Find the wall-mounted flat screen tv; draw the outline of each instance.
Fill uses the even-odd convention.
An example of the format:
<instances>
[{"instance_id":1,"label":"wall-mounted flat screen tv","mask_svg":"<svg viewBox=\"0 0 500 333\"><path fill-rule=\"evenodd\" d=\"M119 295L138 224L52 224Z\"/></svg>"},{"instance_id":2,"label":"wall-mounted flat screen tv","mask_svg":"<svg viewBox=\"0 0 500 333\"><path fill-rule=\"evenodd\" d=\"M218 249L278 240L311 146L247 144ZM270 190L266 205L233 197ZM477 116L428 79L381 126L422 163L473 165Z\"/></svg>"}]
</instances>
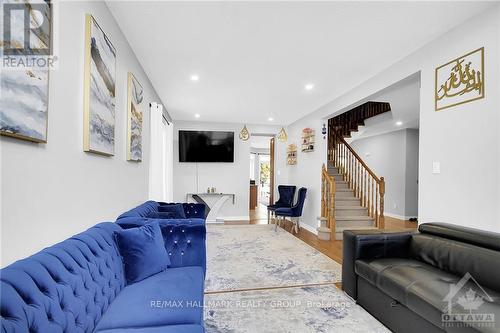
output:
<instances>
[{"instance_id":1,"label":"wall-mounted flat screen tv","mask_svg":"<svg viewBox=\"0 0 500 333\"><path fill-rule=\"evenodd\" d=\"M234 132L212 131L197 131L179 130L179 162L234 162Z\"/></svg>"}]
</instances>

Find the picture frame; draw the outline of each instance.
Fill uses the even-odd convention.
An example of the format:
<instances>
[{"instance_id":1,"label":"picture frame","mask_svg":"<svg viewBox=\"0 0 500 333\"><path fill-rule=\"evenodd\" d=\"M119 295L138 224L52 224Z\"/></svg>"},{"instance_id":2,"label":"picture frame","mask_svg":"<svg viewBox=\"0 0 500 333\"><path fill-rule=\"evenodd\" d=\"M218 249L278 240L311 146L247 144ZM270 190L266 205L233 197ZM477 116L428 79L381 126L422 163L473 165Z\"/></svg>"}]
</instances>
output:
<instances>
[{"instance_id":1,"label":"picture frame","mask_svg":"<svg viewBox=\"0 0 500 333\"><path fill-rule=\"evenodd\" d=\"M84 93L84 151L109 156L114 156L115 140L115 100L116 78L116 50L111 42L103 30L92 15L86 13L85 22Z\"/></svg>"},{"instance_id":2,"label":"picture frame","mask_svg":"<svg viewBox=\"0 0 500 333\"><path fill-rule=\"evenodd\" d=\"M17 68L15 69L2 69L2 73L0 76L0 88L2 92L2 98L0 98L0 135L37 143L47 143L48 135L49 93L50 72L50 68ZM52 50L53 10L52 4L48 1L43 1L37 4L43 13L43 19L49 22L43 34L39 34L34 41L34 47L47 47ZM19 3L18 6L25 6L25 10L19 10L17 15L23 15L31 10L29 3ZM19 31L15 32L9 32L9 35L17 36L22 35ZM2 38L2 44L6 43ZM21 41L15 41L21 45ZM12 40L7 44L12 44ZM17 19L22 22L21 18Z\"/></svg>"},{"instance_id":3,"label":"picture frame","mask_svg":"<svg viewBox=\"0 0 500 333\"><path fill-rule=\"evenodd\" d=\"M133 74L129 71L127 82L127 149L127 160L129 161L142 162L142 140L143 118L143 113L141 109L141 105L144 99L142 86Z\"/></svg>"}]
</instances>

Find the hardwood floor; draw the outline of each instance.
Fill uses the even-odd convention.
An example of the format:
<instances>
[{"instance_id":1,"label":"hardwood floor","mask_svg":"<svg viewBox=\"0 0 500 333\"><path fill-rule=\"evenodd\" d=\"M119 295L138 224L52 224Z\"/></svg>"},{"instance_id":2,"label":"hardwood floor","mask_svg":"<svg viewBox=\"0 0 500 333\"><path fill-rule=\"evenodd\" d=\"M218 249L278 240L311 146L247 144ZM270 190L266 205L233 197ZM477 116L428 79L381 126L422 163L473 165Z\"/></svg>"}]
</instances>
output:
<instances>
[{"instance_id":1,"label":"hardwood floor","mask_svg":"<svg viewBox=\"0 0 500 333\"><path fill-rule=\"evenodd\" d=\"M342 262L342 241L333 240L329 241L323 241L318 239L316 235L303 228L301 228L297 234L293 233L291 234L293 235L327 256L341 264ZM267 209L263 206L259 205L256 210L250 211L250 221L226 221L225 224L235 225L242 224L267 224ZM385 217L385 230L397 231L408 230L414 230L418 227L416 222L404 221L389 217ZM290 233L293 225L289 222L286 222L284 229Z\"/></svg>"}]
</instances>

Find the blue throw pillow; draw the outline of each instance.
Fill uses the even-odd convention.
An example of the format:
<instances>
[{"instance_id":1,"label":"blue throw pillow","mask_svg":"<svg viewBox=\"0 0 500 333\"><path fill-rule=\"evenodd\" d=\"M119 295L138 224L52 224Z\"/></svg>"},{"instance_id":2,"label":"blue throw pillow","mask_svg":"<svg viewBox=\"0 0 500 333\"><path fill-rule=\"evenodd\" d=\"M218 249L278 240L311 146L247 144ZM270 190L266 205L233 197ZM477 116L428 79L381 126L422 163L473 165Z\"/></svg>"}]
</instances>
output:
<instances>
[{"instance_id":1,"label":"blue throw pillow","mask_svg":"<svg viewBox=\"0 0 500 333\"><path fill-rule=\"evenodd\" d=\"M148 218L159 219L175 219L176 214L172 212L152 212L147 215Z\"/></svg>"},{"instance_id":2,"label":"blue throw pillow","mask_svg":"<svg viewBox=\"0 0 500 333\"><path fill-rule=\"evenodd\" d=\"M141 227L128 229L123 230L115 233L115 238L124 264L125 276L128 283L132 283L140 281L164 270L170 265L170 259L165 248L163 237L158 223L150 223Z\"/></svg>"},{"instance_id":3,"label":"blue throw pillow","mask_svg":"<svg viewBox=\"0 0 500 333\"><path fill-rule=\"evenodd\" d=\"M184 209L182 204L173 204L169 205L166 205L158 206L158 211L161 212L170 212L174 214L174 218L177 219L186 219Z\"/></svg>"}]
</instances>

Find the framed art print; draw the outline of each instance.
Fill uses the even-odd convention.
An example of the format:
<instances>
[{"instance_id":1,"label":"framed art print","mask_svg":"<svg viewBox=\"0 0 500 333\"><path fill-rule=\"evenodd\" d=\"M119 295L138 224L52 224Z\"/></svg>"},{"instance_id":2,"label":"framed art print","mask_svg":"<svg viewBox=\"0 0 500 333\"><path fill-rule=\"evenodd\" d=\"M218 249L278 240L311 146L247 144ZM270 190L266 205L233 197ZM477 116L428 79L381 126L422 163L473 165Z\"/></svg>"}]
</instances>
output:
<instances>
[{"instance_id":1,"label":"framed art print","mask_svg":"<svg viewBox=\"0 0 500 333\"><path fill-rule=\"evenodd\" d=\"M47 143L49 91L49 67L36 67L20 66L11 68L2 68L0 75L0 134L16 138L39 143ZM36 10L33 10L32 5L26 1L12 1L4 5L4 11L10 6L16 6L9 13L12 24L4 25L6 30L2 36L1 44L4 52L21 59L30 55L33 50L42 49L51 49L52 39L52 6L49 1L43 1L37 2ZM37 34L30 39L31 50L22 49L25 19L34 25L39 27ZM5 36L11 37L4 41ZM48 24L41 24L41 22L48 22Z\"/></svg>"},{"instance_id":2,"label":"framed art print","mask_svg":"<svg viewBox=\"0 0 500 333\"><path fill-rule=\"evenodd\" d=\"M85 41L84 95L84 151L101 154L109 156L114 155L115 133L115 83L116 51L108 37L91 15L87 13L86 18Z\"/></svg>"},{"instance_id":3,"label":"framed art print","mask_svg":"<svg viewBox=\"0 0 500 333\"><path fill-rule=\"evenodd\" d=\"M128 107L127 143L127 160L140 162L142 159L142 138L143 114L141 109L143 102L143 89L141 85L137 80L133 74L129 72L128 75L128 94L127 103Z\"/></svg>"}]
</instances>

